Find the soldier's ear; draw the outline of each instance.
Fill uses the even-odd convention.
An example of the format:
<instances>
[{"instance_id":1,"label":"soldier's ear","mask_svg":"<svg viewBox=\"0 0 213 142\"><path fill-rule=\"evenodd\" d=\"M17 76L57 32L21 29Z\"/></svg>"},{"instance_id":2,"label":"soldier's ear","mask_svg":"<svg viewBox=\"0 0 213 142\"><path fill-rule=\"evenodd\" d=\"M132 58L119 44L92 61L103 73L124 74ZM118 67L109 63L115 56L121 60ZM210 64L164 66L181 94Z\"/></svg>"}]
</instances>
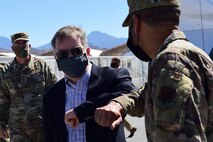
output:
<instances>
[{"instance_id":1,"label":"soldier's ear","mask_svg":"<svg viewBox=\"0 0 213 142\"><path fill-rule=\"evenodd\" d=\"M140 31L140 20L138 16L134 15L133 16L133 29L135 33L141 32Z\"/></svg>"}]
</instances>

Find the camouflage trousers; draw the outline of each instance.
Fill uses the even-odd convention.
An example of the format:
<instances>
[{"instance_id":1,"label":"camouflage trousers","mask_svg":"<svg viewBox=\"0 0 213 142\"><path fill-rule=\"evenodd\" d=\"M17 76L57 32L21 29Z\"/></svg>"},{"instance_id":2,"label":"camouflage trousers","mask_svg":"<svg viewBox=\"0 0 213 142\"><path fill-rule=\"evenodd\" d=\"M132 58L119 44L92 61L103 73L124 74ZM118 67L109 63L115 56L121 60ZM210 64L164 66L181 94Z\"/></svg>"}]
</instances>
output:
<instances>
[{"instance_id":1,"label":"camouflage trousers","mask_svg":"<svg viewBox=\"0 0 213 142\"><path fill-rule=\"evenodd\" d=\"M0 139L0 142L43 142L43 134L42 129L37 129L26 131L14 129L11 129L10 132L10 139Z\"/></svg>"}]
</instances>

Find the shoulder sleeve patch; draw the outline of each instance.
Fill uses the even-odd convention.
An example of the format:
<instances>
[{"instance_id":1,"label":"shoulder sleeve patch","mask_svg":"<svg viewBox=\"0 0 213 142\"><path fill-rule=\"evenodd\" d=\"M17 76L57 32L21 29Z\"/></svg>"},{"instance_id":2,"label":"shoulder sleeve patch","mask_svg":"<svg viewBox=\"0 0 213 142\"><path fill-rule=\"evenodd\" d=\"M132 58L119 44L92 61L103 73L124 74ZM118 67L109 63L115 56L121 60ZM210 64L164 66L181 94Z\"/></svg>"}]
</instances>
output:
<instances>
[{"instance_id":1,"label":"shoulder sleeve patch","mask_svg":"<svg viewBox=\"0 0 213 142\"><path fill-rule=\"evenodd\" d=\"M180 113L184 104L189 96L190 95L192 94L193 84L192 80L188 77L181 71L185 71L187 70L179 66L172 66L173 63L167 66L171 66L165 68L160 71L160 75L156 85L156 91L154 97L154 111L155 119L159 121L163 121L169 123L175 123L178 119Z\"/></svg>"}]
</instances>

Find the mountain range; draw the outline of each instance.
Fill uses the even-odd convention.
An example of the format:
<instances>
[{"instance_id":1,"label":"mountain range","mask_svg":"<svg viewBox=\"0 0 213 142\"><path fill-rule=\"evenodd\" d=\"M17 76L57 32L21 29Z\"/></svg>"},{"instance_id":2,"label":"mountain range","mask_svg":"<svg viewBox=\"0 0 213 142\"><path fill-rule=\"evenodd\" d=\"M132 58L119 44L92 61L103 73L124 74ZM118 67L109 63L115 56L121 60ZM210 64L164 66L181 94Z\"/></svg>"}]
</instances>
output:
<instances>
[{"instance_id":1,"label":"mountain range","mask_svg":"<svg viewBox=\"0 0 213 142\"><path fill-rule=\"evenodd\" d=\"M119 46L122 44L126 43L127 39L128 38L117 38L105 33L103 33L99 31L93 31L87 36L88 40L89 47L95 49L104 50L115 47ZM188 39L193 43L204 50L208 55L213 47L213 29L206 29L202 31L200 30L194 30L184 31ZM0 36L0 52L11 52L11 42L9 38L3 37ZM38 55L42 53L47 51L52 50L51 45L52 44L48 43L37 47L32 47L31 49L31 53ZM206 42L201 42L204 40Z\"/></svg>"},{"instance_id":2,"label":"mountain range","mask_svg":"<svg viewBox=\"0 0 213 142\"><path fill-rule=\"evenodd\" d=\"M88 45L89 47L94 49L105 50L109 48L117 46L125 43L127 39L128 38L117 38L112 36L108 34L97 31L92 31L87 37L88 41ZM11 40L9 38L3 37L0 36L0 52L11 52ZM47 51L52 49L51 44L49 43L36 47L32 47L34 46L32 44L31 53L37 55L41 52Z\"/></svg>"}]
</instances>

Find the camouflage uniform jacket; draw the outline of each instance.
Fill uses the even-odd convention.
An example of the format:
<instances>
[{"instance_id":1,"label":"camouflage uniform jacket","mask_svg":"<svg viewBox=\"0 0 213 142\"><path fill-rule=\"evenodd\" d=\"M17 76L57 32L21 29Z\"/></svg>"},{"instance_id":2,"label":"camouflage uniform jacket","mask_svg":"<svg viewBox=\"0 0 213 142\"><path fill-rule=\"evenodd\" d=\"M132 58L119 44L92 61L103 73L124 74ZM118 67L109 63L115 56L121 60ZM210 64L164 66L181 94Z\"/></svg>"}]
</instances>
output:
<instances>
[{"instance_id":1,"label":"camouflage uniform jacket","mask_svg":"<svg viewBox=\"0 0 213 142\"><path fill-rule=\"evenodd\" d=\"M156 58L151 63L149 67L148 78L148 82L137 91L132 91L132 93L118 98L115 101L119 102L124 108L126 112L133 116L137 116L140 117L145 115L145 123L148 142L213 142L213 65L212 61L207 54L189 42L187 40L183 32L179 31L173 31L173 33L169 36L161 47Z\"/></svg>"},{"instance_id":2,"label":"camouflage uniform jacket","mask_svg":"<svg viewBox=\"0 0 213 142\"><path fill-rule=\"evenodd\" d=\"M11 62L5 65L3 70L1 71L0 98L0 122L2 127L5 127L5 125L9 125L10 128L26 130L27 131L33 128L42 128L42 103L43 95L47 89L51 87L56 81L56 78L54 74L52 74L50 69L46 63L36 58L31 56L31 58L28 65L23 65L17 64L15 59Z\"/></svg>"}]
</instances>

